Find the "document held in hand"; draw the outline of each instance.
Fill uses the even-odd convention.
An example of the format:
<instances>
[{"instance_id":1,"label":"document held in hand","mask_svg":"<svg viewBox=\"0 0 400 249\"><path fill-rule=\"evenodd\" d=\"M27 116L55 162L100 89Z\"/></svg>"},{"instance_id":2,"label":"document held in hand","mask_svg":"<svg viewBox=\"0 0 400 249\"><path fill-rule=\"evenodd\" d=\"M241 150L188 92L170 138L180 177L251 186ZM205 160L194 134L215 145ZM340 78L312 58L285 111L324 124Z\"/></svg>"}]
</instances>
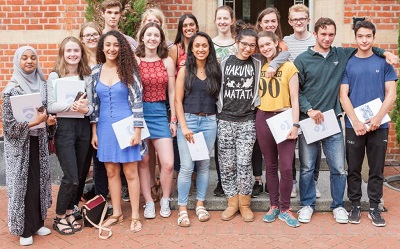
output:
<instances>
[{"instance_id":1,"label":"document held in hand","mask_svg":"<svg viewBox=\"0 0 400 249\"><path fill-rule=\"evenodd\" d=\"M198 133L193 135L193 137L194 143L190 143L187 141L188 146L191 157L193 161L199 161L203 160L210 159L209 154L208 148L206 143L205 140L204 136L202 132L200 132Z\"/></svg>"},{"instance_id":2,"label":"document held in hand","mask_svg":"<svg viewBox=\"0 0 400 249\"><path fill-rule=\"evenodd\" d=\"M126 118L116 122L112 124L112 126L121 150L131 146L130 141L135 132L134 130L135 128L133 124L133 116L130 116ZM143 140L149 137L150 135L149 131L146 124L144 120L143 121L144 126L141 130L141 140Z\"/></svg>"},{"instance_id":3,"label":"document held in hand","mask_svg":"<svg viewBox=\"0 0 400 249\"><path fill-rule=\"evenodd\" d=\"M40 108L38 107L42 106L42 102L41 93L39 92L40 93L35 93L15 96L11 96L10 99L11 104L14 118L15 118L17 122L31 122L35 120L37 116L37 109L35 108ZM45 122L43 122L38 125L32 127L29 129L35 129L42 128L46 127L46 126Z\"/></svg>"},{"instance_id":4,"label":"document held in hand","mask_svg":"<svg viewBox=\"0 0 400 249\"><path fill-rule=\"evenodd\" d=\"M67 78L61 78L55 80L54 85L55 97L58 103L68 103L66 104L70 105L73 103L78 92L85 92L85 83L83 80L79 80ZM84 118L84 114L83 114L79 112L69 111L67 112L62 112L57 114L58 117L71 118Z\"/></svg>"},{"instance_id":5,"label":"document held in hand","mask_svg":"<svg viewBox=\"0 0 400 249\"><path fill-rule=\"evenodd\" d=\"M353 109L357 117L360 121L364 123L365 122L369 119L377 115L382 105L382 102L380 98L377 98L373 100ZM386 115L382 118L381 125L390 121L391 121L390 117L388 114L384 114ZM370 124L365 124L368 130L370 128ZM349 119L351 124L352 123L350 119Z\"/></svg>"},{"instance_id":6,"label":"document held in hand","mask_svg":"<svg viewBox=\"0 0 400 249\"><path fill-rule=\"evenodd\" d=\"M327 137L331 136L340 132L340 129L337 118L333 109L332 109L325 112L323 112L324 120L321 124L317 125L313 119L311 118L306 119L299 122L304 136L307 143L308 144L312 143Z\"/></svg>"},{"instance_id":7,"label":"document held in hand","mask_svg":"<svg viewBox=\"0 0 400 249\"><path fill-rule=\"evenodd\" d=\"M291 108L278 114L266 120L267 123L276 142L278 144L286 140L288 134L290 130L293 125L293 121L292 110Z\"/></svg>"}]
</instances>

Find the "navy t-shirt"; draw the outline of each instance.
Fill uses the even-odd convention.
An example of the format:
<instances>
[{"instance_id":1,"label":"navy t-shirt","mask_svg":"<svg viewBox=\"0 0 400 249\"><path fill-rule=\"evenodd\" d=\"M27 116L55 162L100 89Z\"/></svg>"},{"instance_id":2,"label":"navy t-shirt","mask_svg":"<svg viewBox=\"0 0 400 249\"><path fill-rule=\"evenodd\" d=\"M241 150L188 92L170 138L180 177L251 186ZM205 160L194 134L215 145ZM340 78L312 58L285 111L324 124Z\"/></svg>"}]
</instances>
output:
<instances>
[{"instance_id":1,"label":"navy t-shirt","mask_svg":"<svg viewBox=\"0 0 400 249\"><path fill-rule=\"evenodd\" d=\"M349 84L349 98L354 108L364 104L377 98L380 98L383 103L385 96L385 82L392 81L397 81L397 76L392 66L386 63L385 59L374 54L367 58L360 58L353 56L348 60L342 80L342 84ZM352 128L352 126L347 116L346 115L345 122L346 128ZM380 125L380 128L388 128L388 123Z\"/></svg>"}]
</instances>

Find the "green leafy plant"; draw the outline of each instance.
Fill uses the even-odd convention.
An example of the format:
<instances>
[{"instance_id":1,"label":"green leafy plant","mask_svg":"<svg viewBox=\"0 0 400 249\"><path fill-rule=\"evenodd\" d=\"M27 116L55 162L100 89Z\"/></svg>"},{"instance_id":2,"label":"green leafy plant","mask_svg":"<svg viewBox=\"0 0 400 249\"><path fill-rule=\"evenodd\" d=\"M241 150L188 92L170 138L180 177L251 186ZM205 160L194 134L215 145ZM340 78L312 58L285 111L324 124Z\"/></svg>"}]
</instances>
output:
<instances>
[{"instance_id":1,"label":"green leafy plant","mask_svg":"<svg viewBox=\"0 0 400 249\"><path fill-rule=\"evenodd\" d=\"M121 32L134 38L140 26L141 18L142 14L148 7L156 5L154 0L119 0L122 4L123 8L120 22L119 23L119 28ZM101 7L100 9L101 3L105 0L86 0L87 4L86 10L85 17L88 21L92 21L97 22L103 29L104 25L104 20L102 16Z\"/></svg>"},{"instance_id":2,"label":"green leafy plant","mask_svg":"<svg viewBox=\"0 0 400 249\"><path fill-rule=\"evenodd\" d=\"M396 139L399 145L400 143L400 84L397 84L397 91L396 89L397 97L396 102L391 114L392 121L394 122L395 126ZM398 53L400 56L400 32L398 31L399 32L398 37ZM400 16L399 18L399 28L400 26ZM400 0L399 0L399 4L400 2Z\"/></svg>"}]
</instances>

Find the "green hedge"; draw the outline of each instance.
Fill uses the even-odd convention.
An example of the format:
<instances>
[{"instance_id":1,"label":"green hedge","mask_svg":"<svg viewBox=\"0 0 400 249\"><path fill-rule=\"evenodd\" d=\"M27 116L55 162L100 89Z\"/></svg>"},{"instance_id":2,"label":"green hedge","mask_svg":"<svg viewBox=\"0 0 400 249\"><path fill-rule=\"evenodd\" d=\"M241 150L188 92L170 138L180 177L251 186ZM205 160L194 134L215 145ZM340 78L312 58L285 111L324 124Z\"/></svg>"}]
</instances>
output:
<instances>
[{"instance_id":1,"label":"green hedge","mask_svg":"<svg viewBox=\"0 0 400 249\"><path fill-rule=\"evenodd\" d=\"M121 32L132 37L135 37L137 31L140 26L141 18L142 14L146 9L149 4L154 1L140 0L121 0L122 5L123 7L121 19L119 23L119 28ZM86 10L85 17L88 21L95 21L103 28L104 24L104 20L101 11L100 6L103 0L86 0L87 4Z\"/></svg>"}]
</instances>

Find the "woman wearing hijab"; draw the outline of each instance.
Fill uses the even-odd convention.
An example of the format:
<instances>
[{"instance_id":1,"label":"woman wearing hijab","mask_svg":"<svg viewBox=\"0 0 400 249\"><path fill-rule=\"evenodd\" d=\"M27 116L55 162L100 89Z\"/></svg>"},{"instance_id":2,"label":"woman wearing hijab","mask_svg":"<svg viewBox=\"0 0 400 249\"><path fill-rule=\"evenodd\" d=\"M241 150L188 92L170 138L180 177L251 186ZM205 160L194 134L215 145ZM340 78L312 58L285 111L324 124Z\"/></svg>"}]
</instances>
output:
<instances>
[{"instance_id":1,"label":"woman wearing hijab","mask_svg":"<svg viewBox=\"0 0 400 249\"><path fill-rule=\"evenodd\" d=\"M37 110L37 117L34 121L28 122L19 122L14 118L10 99L13 96L35 93L40 92L42 97L42 106L47 107L46 81L39 65L37 52L30 46L25 46L18 49L15 53L13 62L14 71L11 79L5 88L2 94L2 120L4 136L4 148L6 168L6 179L8 198L8 226L11 234L20 236L20 245L30 245L34 242L32 236L36 234L41 236L51 234L50 229L44 227L44 221L47 216L47 210L52 204L50 173L48 145L48 136L53 136L55 132L56 117L47 114L46 109L42 111ZM46 128L30 129L30 128L46 121Z\"/></svg>"}]
</instances>

